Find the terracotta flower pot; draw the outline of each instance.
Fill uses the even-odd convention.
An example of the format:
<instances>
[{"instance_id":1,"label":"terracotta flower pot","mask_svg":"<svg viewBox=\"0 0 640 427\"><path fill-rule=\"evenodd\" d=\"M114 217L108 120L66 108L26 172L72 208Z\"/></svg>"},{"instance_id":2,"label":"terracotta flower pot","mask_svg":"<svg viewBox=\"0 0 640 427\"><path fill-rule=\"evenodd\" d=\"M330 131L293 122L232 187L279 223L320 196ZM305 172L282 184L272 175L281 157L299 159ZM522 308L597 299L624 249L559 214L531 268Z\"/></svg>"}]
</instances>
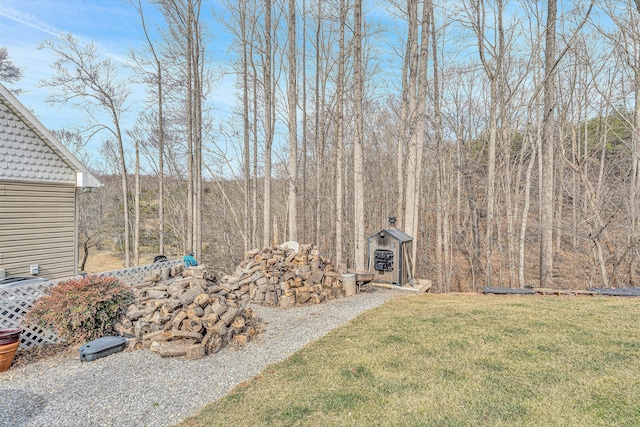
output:
<instances>
[{"instance_id":1,"label":"terracotta flower pot","mask_svg":"<svg viewBox=\"0 0 640 427\"><path fill-rule=\"evenodd\" d=\"M20 345L20 335L23 329L19 328L7 328L5 329L0 329L0 372L3 372L9 369L12 363L17 350Z\"/></svg>"},{"instance_id":2,"label":"terracotta flower pot","mask_svg":"<svg viewBox=\"0 0 640 427\"><path fill-rule=\"evenodd\" d=\"M10 367L13 361L15 354L17 350L20 345L20 340L16 341L16 342L8 344L0 345L0 372L7 371Z\"/></svg>"}]
</instances>

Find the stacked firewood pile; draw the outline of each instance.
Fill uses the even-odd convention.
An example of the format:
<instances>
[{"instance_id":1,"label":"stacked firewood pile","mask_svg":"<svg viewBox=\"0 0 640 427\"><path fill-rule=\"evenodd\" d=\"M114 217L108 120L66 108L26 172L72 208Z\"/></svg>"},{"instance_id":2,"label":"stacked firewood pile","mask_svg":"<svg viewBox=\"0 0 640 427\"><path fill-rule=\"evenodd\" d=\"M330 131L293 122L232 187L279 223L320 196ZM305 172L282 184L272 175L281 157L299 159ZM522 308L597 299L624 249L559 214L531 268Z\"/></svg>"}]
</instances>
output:
<instances>
[{"instance_id":1,"label":"stacked firewood pile","mask_svg":"<svg viewBox=\"0 0 640 427\"><path fill-rule=\"evenodd\" d=\"M330 260L321 257L317 250L312 250L310 245L300 245L297 251L284 246L271 246L261 250L255 249L246 253L245 259L237 268L234 274L222 277L221 283L231 284L242 289L248 289L251 302L263 305L287 308L297 305L320 303L328 299L344 297L342 285L339 279L340 274L334 271Z\"/></svg>"},{"instance_id":2,"label":"stacked firewood pile","mask_svg":"<svg viewBox=\"0 0 640 427\"><path fill-rule=\"evenodd\" d=\"M132 344L134 348L148 348L164 357L184 356L188 359L198 359L207 354L215 353L226 345L241 346L247 343L258 331L257 319L251 309L246 307L249 300L249 286L234 285L221 282L203 266L185 268L181 266L157 269L142 284L135 286L133 290L136 302L130 305L121 321L116 327L118 332L126 336L134 336Z\"/></svg>"}]
</instances>

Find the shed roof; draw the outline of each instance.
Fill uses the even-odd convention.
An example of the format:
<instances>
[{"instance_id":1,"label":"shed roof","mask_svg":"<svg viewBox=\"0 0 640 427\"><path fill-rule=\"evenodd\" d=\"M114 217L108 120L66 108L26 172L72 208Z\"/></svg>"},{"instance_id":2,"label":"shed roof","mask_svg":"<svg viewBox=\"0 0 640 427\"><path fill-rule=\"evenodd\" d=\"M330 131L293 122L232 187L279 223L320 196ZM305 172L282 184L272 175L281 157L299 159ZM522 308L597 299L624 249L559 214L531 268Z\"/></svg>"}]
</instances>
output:
<instances>
[{"instance_id":1,"label":"shed roof","mask_svg":"<svg viewBox=\"0 0 640 427\"><path fill-rule=\"evenodd\" d=\"M398 229L384 229L372 236L370 238L378 235L383 232L390 235L401 242L408 242L413 240L412 237L402 231Z\"/></svg>"},{"instance_id":2,"label":"shed roof","mask_svg":"<svg viewBox=\"0 0 640 427\"><path fill-rule=\"evenodd\" d=\"M0 83L0 143L1 163L6 163L1 169L5 171L3 177L8 179L42 181L75 182L77 187L98 187L102 185L96 177L22 104ZM8 116L16 116L21 122L16 123Z\"/></svg>"}]
</instances>

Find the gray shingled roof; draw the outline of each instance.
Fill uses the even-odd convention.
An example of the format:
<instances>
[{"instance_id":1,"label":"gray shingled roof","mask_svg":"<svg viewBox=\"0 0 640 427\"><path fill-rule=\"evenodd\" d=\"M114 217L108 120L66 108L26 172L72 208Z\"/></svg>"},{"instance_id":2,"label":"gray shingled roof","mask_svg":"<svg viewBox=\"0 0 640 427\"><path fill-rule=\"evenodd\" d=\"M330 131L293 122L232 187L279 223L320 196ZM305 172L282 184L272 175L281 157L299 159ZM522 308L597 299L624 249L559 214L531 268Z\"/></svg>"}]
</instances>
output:
<instances>
[{"instance_id":1,"label":"gray shingled roof","mask_svg":"<svg viewBox=\"0 0 640 427\"><path fill-rule=\"evenodd\" d=\"M373 238L377 236L384 231L385 233L390 235L396 239L401 242L408 242L413 240L411 236L408 235L404 232L398 229L384 229L377 233L372 236L369 237L369 239Z\"/></svg>"},{"instance_id":2,"label":"gray shingled roof","mask_svg":"<svg viewBox=\"0 0 640 427\"><path fill-rule=\"evenodd\" d=\"M83 187L95 187L101 185L95 177L12 95L0 83L0 180L52 182L68 183Z\"/></svg>"}]
</instances>

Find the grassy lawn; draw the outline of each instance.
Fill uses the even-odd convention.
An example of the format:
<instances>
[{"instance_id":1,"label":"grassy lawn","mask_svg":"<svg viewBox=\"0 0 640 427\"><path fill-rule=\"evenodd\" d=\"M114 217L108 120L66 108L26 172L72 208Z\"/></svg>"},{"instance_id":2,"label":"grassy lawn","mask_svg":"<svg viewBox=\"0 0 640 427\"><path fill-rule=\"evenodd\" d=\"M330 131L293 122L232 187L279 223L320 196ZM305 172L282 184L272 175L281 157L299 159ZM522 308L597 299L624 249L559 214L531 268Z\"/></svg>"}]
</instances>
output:
<instances>
[{"instance_id":1,"label":"grassy lawn","mask_svg":"<svg viewBox=\"0 0 640 427\"><path fill-rule=\"evenodd\" d=\"M258 377L236 388L229 396L205 407L199 415L185 422L184 426L245 426L268 425L339 426L514 426L640 426L640 299L629 298L456 295L427 295L395 299L377 309L363 314L345 327L334 331L281 363L270 366Z\"/></svg>"}]
</instances>

